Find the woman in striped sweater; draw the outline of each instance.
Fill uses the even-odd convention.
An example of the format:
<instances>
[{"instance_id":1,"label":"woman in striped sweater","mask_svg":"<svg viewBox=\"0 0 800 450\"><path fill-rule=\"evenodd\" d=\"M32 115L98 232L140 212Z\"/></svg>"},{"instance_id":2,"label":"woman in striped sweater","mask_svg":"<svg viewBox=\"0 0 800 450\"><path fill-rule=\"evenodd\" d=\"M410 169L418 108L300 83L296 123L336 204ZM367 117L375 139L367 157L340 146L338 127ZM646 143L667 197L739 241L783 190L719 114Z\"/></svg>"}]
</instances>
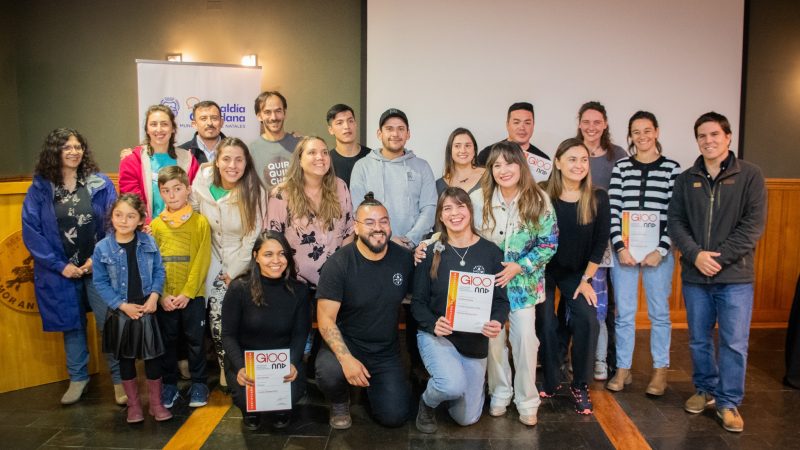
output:
<instances>
[{"instance_id":1,"label":"woman in striped sweater","mask_svg":"<svg viewBox=\"0 0 800 450\"><path fill-rule=\"evenodd\" d=\"M667 210L675 179L681 171L678 163L663 156L661 145L658 141L659 129L656 117L650 112L638 111L629 119L628 134L629 151L632 156L618 161L613 168L609 191L611 211L611 239L615 252L615 263L611 271L617 314L615 322L616 336L616 353L618 370L606 387L612 391L619 391L632 382L631 369L635 338L635 317L637 309L639 276L641 272L646 293L648 314L651 324L651 351L654 369L645 393L652 395L662 395L667 385L667 372L671 332L669 301L674 260L670 251L671 242L667 232ZM633 248L628 238L631 218L654 215L658 224L659 241L652 249Z\"/></svg>"}]
</instances>

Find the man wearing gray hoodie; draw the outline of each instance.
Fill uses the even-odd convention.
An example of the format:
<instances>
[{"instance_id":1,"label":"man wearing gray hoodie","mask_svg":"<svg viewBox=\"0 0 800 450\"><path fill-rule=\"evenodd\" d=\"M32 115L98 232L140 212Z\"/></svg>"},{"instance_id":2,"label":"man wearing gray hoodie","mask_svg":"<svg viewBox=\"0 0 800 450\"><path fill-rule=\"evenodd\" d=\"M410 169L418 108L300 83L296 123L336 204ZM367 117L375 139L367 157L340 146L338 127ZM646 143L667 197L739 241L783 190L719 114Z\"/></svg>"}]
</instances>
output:
<instances>
[{"instance_id":1,"label":"man wearing gray hoodie","mask_svg":"<svg viewBox=\"0 0 800 450\"><path fill-rule=\"evenodd\" d=\"M382 148L374 150L355 164L351 175L350 188L353 204L360 204L367 192L373 191L375 199L380 201L387 208L395 235L391 239L409 249L413 249L432 228L437 200L434 175L430 166L426 161L404 147L411 135L406 114L398 109L390 108L380 116L377 137L381 140Z\"/></svg>"}]
</instances>

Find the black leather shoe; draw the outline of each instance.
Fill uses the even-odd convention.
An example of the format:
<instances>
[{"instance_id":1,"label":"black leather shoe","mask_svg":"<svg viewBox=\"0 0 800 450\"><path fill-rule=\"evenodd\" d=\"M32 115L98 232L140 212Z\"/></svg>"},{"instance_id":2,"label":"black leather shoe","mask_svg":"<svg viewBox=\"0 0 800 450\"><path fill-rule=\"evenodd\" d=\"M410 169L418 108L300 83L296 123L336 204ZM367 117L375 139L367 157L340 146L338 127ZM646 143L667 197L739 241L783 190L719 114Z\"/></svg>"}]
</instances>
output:
<instances>
[{"instance_id":1,"label":"black leather shoe","mask_svg":"<svg viewBox=\"0 0 800 450\"><path fill-rule=\"evenodd\" d=\"M260 417L257 415L244 415L243 418L243 427L247 430L251 431L255 431L259 429L260 425Z\"/></svg>"}]
</instances>

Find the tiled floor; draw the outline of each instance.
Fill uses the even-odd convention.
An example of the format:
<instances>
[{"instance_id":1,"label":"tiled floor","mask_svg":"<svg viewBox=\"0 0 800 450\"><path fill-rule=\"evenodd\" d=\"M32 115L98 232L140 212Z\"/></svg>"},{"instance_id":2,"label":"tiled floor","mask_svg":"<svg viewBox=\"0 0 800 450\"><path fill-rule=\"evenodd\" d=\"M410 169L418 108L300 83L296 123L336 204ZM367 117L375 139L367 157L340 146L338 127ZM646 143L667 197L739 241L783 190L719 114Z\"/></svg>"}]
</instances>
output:
<instances>
[{"instance_id":1,"label":"tiled floor","mask_svg":"<svg viewBox=\"0 0 800 450\"><path fill-rule=\"evenodd\" d=\"M438 413L440 431L434 435L424 435L416 431L413 423L398 429L387 429L373 424L360 401L352 409L354 426L348 431L332 431L327 424L328 412L318 391L312 389L287 430L276 432L265 426L258 432L243 432L239 410L231 407L204 444L207 449L263 448L320 449L426 449L613 448L596 419L577 415L565 396L544 401L539 411L539 424L531 429L519 423L512 407L505 418L493 418L486 415L474 426L460 428L441 409ZM694 417L682 410L683 401L693 392L686 330L674 330L670 386L664 397L653 399L643 394L649 374L648 332L638 332L634 368L634 383L613 396L654 449L686 448L800 448L800 428L793 414L800 405L800 392L782 387L784 330L752 330L751 337L746 400L740 409L745 420L745 433L735 434L722 431L712 409ZM171 421L157 424L148 417L143 425L131 426L125 422L124 409L113 406L112 390L106 374L92 379L89 391L77 405L62 407L58 402L67 382L53 384L0 395L0 449L88 447L113 448L162 448L191 413L184 400L171 409L176 417Z\"/></svg>"}]
</instances>

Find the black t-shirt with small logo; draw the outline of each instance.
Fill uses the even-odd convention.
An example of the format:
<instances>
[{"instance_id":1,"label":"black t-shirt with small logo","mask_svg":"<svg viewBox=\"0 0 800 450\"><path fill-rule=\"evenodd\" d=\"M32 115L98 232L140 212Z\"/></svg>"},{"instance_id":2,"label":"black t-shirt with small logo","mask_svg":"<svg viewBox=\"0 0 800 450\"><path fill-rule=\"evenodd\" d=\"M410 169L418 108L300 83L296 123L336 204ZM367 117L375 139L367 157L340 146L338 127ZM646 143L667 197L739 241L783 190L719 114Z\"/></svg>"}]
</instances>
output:
<instances>
[{"instance_id":1,"label":"black t-shirt with small logo","mask_svg":"<svg viewBox=\"0 0 800 450\"><path fill-rule=\"evenodd\" d=\"M358 250L355 242L340 249L329 258L322 268L320 279L317 288L316 298L336 301L341 303L337 318L337 325L350 351L357 357L371 357L394 356L399 355L398 332L398 317L400 304L411 290L414 270L413 256L411 252L390 241L386 255L380 261L372 261L365 258Z\"/></svg>"}]
</instances>

